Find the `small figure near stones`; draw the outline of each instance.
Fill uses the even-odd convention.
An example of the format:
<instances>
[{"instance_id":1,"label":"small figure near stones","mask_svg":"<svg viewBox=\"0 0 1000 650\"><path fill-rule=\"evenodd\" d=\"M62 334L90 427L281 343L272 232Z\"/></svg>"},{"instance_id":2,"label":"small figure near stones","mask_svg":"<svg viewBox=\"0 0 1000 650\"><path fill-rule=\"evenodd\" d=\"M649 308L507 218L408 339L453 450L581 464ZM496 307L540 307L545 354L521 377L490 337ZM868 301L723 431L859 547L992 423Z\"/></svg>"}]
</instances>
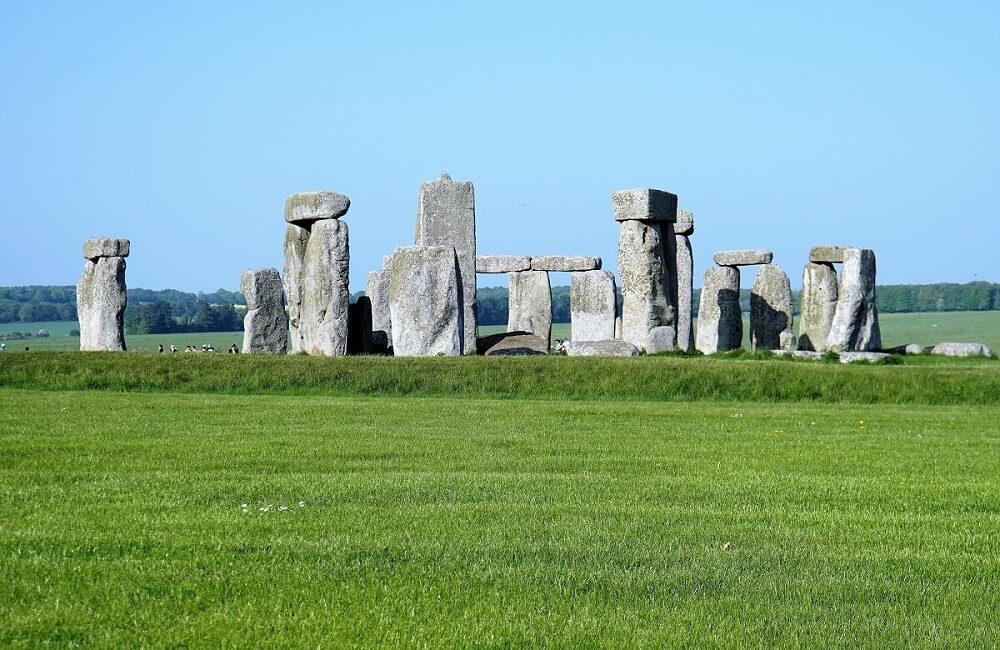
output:
<instances>
[{"instance_id":1,"label":"small figure near stones","mask_svg":"<svg viewBox=\"0 0 1000 650\"><path fill-rule=\"evenodd\" d=\"M230 354L239 354L239 349L237 345L238 344L233 343L229 349L228 352Z\"/></svg>"},{"instance_id":2,"label":"small figure near stones","mask_svg":"<svg viewBox=\"0 0 1000 650\"><path fill-rule=\"evenodd\" d=\"M164 347L162 344L158 344L158 353L163 353L164 351Z\"/></svg>"}]
</instances>

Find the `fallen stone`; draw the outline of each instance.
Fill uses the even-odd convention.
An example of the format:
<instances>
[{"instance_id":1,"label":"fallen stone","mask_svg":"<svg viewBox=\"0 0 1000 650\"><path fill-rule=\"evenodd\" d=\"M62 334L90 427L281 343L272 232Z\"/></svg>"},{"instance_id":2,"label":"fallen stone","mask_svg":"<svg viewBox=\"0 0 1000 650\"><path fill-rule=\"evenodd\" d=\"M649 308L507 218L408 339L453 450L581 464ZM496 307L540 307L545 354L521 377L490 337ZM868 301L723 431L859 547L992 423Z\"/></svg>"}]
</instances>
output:
<instances>
[{"instance_id":1,"label":"fallen stone","mask_svg":"<svg viewBox=\"0 0 1000 650\"><path fill-rule=\"evenodd\" d=\"M574 341L597 340L615 339L615 325L617 306L617 300L614 275L604 269L573 273L571 277L570 294L571 328L571 337Z\"/></svg>"},{"instance_id":2,"label":"fallen stone","mask_svg":"<svg viewBox=\"0 0 1000 650\"><path fill-rule=\"evenodd\" d=\"M539 271L566 272L577 272L593 270L601 268L601 258L597 257L579 256L531 256L530 261L532 270Z\"/></svg>"},{"instance_id":3,"label":"fallen stone","mask_svg":"<svg viewBox=\"0 0 1000 650\"><path fill-rule=\"evenodd\" d=\"M779 264L766 264L759 266L751 292L750 330L751 340L751 352L760 349L781 349L790 350L794 348L794 337L792 331L791 287L788 276Z\"/></svg>"},{"instance_id":4,"label":"fallen stone","mask_svg":"<svg viewBox=\"0 0 1000 650\"><path fill-rule=\"evenodd\" d=\"M130 240L121 238L90 238L85 240L83 247L83 257L86 259L95 259L101 257L128 257L130 250Z\"/></svg>"},{"instance_id":5,"label":"fallen stone","mask_svg":"<svg viewBox=\"0 0 1000 650\"><path fill-rule=\"evenodd\" d=\"M293 194L286 199L284 217L286 222L304 225L316 221L326 219L335 219L345 215L350 206L350 201L347 196L331 191L318 191Z\"/></svg>"},{"instance_id":6,"label":"fallen stone","mask_svg":"<svg viewBox=\"0 0 1000 650\"><path fill-rule=\"evenodd\" d=\"M460 345L464 354L475 354L477 337L476 246L475 201L473 184L468 181L455 182L446 174L441 174L438 180L420 183L415 242L416 246L443 246L455 248L459 270L458 283L458 294L463 307L462 329Z\"/></svg>"},{"instance_id":7,"label":"fallen stone","mask_svg":"<svg viewBox=\"0 0 1000 650\"><path fill-rule=\"evenodd\" d=\"M800 358L814 360L818 360L824 358L824 353L816 351L780 349L776 349L771 351L776 356L791 356L795 358Z\"/></svg>"},{"instance_id":8,"label":"fallen stone","mask_svg":"<svg viewBox=\"0 0 1000 650\"><path fill-rule=\"evenodd\" d=\"M803 278L803 287L801 295L798 347L802 350L824 351L836 309L838 297L838 283L836 269L829 263L808 262L804 267Z\"/></svg>"},{"instance_id":9,"label":"fallen stone","mask_svg":"<svg viewBox=\"0 0 1000 650\"><path fill-rule=\"evenodd\" d=\"M738 268L729 266L709 267L704 274L699 309L696 339L696 349L706 355L736 349L742 346L742 312L739 302L740 272Z\"/></svg>"},{"instance_id":10,"label":"fallen stone","mask_svg":"<svg viewBox=\"0 0 1000 650\"><path fill-rule=\"evenodd\" d=\"M490 255L486 256L477 256L476 261L476 273L493 274L506 273L531 270L531 258L526 256L500 255Z\"/></svg>"},{"instance_id":11,"label":"fallen stone","mask_svg":"<svg viewBox=\"0 0 1000 650\"><path fill-rule=\"evenodd\" d=\"M648 349L651 345L649 332L656 327L675 324L675 315L672 303L670 265L668 259L667 241L674 241L670 224L632 220L620 222L618 256L619 276L622 295L622 339L631 343L642 349Z\"/></svg>"},{"instance_id":12,"label":"fallen stone","mask_svg":"<svg viewBox=\"0 0 1000 650\"><path fill-rule=\"evenodd\" d=\"M893 354L914 355L922 355L925 351L925 347L921 345L913 343L897 346L884 350L885 351Z\"/></svg>"},{"instance_id":13,"label":"fallen stone","mask_svg":"<svg viewBox=\"0 0 1000 650\"><path fill-rule=\"evenodd\" d=\"M397 247L387 269L393 354L397 356L458 356L463 353L462 338L462 325L463 311L459 289L459 274L455 250L453 246Z\"/></svg>"},{"instance_id":14,"label":"fallen stone","mask_svg":"<svg viewBox=\"0 0 1000 650\"><path fill-rule=\"evenodd\" d=\"M370 302L371 320L371 328L368 336L363 343L363 351L367 354L386 354L391 352L391 322L388 289L388 274L385 270L369 272L366 280L365 293Z\"/></svg>"},{"instance_id":15,"label":"fallen stone","mask_svg":"<svg viewBox=\"0 0 1000 650\"><path fill-rule=\"evenodd\" d=\"M349 289L349 242L347 223L334 219L325 219L312 224L303 262L302 273L302 297L299 329L302 337L302 350L311 355L326 356L341 356L347 354Z\"/></svg>"},{"instance_id":16,"label":"fallen stone","mask_svg":"<svg viewBox=\"0 0 1000 650\"><path fill-rule=\"evenodd\" d=\"M674 222L677 217L677 196L669 192L655 189L631 189L614 191L612 195L612 203L615 221L639 220L644 221L663 221Z\"/></svg>"},{"instance_id":17,"label":"fallen stone","mask_svg":"<svg viewBox=\"0 0 1000 650\"><path fill-rule=\"evenodd\" d=\"M854 351L875 351L881 349L881 342L875 292L876 280L876 257L870 249L847 248L844 252L844 262L839 289L839 297L831 327L827 339L827 349L837 352Z\"/></svg>"},{"instance_id":18,"label":"fallen stone","mask_svg":"<svg viewBox=\"0 0 1000 650\"><path fill-rule=\"evenodd\" d=\"M675 295L676 333L676 349L683 351L691 351L694 346L693 315L693 254L689 238L683 235L675 235L674 260Z\"/></svg>"},{"instance_id":19,"label":"fallen stone","mask_svg":"<svg viewBox=\"0 0 1000 650\"><path fill-rule=\"evenodd\" d=\"M713 258L716 264L720 266L737 266L767 264L771 263L773 256L773 252L765 249L735 249L716 252Z\"/></svg>"},{"instance_id":20,"label":"fallen stone","mask_svg":"<svg viewBox=\"0 0 1000 650\"><path fill-rule=\"evenodd\" d=\"M245 298L247 310L244 319L243 353L258 354L285 354L288 332L282 281L277 269L270 269L250 269L245 271L241 279L241 290Z\"/></svg>"},{"instance_id":21,"label":"fallen stone","mask_svg":"<svg viewBox=\"0 0 1000 650\"><path fill-rule=\"evenodd\" d=\"M934 345L931 349L931 354L942 356L957 357L962 357L983 356L988 357L992 356L992 350L986 345L978 343L964 343L948 342Z\"/></svg>"},{"instance_id":22,"label":"fallen stone","mask_svg":"<svg viewBox=\"0 0 1000 650\"><path fill-rule=\"evenodd\" d=\"M839 361L842 363L849 363L861 361L870 362L877 362L889 356L889 354L885 353L866 351L846 351L839 354Z\"/></svg>"},{"instance_id":23,"label":"fallen stone","mask_svg":"<svg viewBox=\"0 0 1000 650\"><path fill-rule=\"evenodd\" d=\"M809 252L809 262L830 264L835 263L842 263L844 260L844 252L849 246L828 245L814 246Z\"/></svg>"},{"instance_id":24,"label":"fallen stone","mask_svg":"<svg viewBox=\"0 0 1000 650\"><path fill-rule=\"evenodd\" d=\"M291 354L303 352L303 335L301 327L301 318L303 299L302 274L303 265L310 234L308 229L294 224L287 224L284 242L284 268L283 279L289 326L288 347Z\"/></svg>"},{"instance_id":25,"label":"fallen stone","mask_svg":"<svg viewBox=\"0 0 1000 650\"><path fill-rule=\"evenodd\" d=\"M593 341L570 341L567 345L567 352L568 356L617 356L630 357L639 355L639 349L634 345L626 341L613 340Z\"/></svg>"},{"instance_id":26,"label":"fallen stone","mask_svg":"<svg viewBox=\"0 0 1000 650\"><path fill-rule=\"evenodd\" d=\"M83 272L77 286L77 304L80 329L80 349L84 351L126 351L124 332L124 315L127 303L127 291L125 279L126 262L124 257L99 257L85 262Z\"/></svg>"},{"instance_id":27,"label":"fallen stone","mask_svg":"<svg viewBox=\"0 0 1000 650\"><path fill-rule=\"evenodd\" d=\"M548 342L541 337L527 332L504 332L478 339L477 350L479 354L487 356L528 356L548 354Z\"/></svg>"},{"instance_id":28,"label":"fallen stone","mask_svg":"<svg viewBox=\"0 0 1000 650\"><path fill-rule=\"evenodd\" d=\"M674 231L675 235L692 236L694 233L694 214L688 211L678 209L676 222L674 224Z\"/></svg>"},{"instance_id":29,"label":"fallen stone","mask_svg":"<svg viewBox=\"0 0 1000 650\"><path fill-rule=\"evenodd\" d=\"M508 332L520 331L534 334L549 342L551 334L552 312L550 280L548 273L544 271L522 271L508 274Z\"/></svg>"}]
</instances>

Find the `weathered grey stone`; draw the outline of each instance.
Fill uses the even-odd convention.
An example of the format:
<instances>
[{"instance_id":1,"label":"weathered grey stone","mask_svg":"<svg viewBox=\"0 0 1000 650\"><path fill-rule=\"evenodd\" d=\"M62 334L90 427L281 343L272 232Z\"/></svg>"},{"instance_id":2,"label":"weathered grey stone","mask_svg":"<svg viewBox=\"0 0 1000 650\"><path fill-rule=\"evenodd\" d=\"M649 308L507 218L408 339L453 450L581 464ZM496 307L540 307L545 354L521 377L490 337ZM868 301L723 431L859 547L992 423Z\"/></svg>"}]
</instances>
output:
<instances>
[{"instance_id":1,"label":"weathered grey stone","mask_svg":"<svg viewBox=\"0 0 1000 650\"><path fill-rule=\"evenodd\" d=\"M986 345L978 343L964 343L948 342L934 345L931 350L931 354L943 356L958 357L983 356L987 357L992 356L992 350Z\"/></svg>"},{"instance_id":2,"label":"weathered grey stone","mask_svg":"<svg viewBox=\"0 0 1000 650\"><path fill-rule=\"evenodd\" d=\"M397 356L458 356L462 354L463 309L459 289L459 269L455 249L451 246L419 246L397 248L387 269L393 354Z\"/></svg>"},{"instance_id":3,"label":"weathered grey stone","mask_svg":"<svg viewBox=\"0 0 1000 650\"><path fill-rule=\"evenodd\" d=\"M716 264L722 266L736 266L766 264L771 263L773 256L773 252L765 249L735 249L716 252L713 258Z\"/></svg>"},{"instance_id":4,"label":"weathered grey stone","mask_svg":"<svg viewBox=\"0 0 1000 650\"><path fill-rule=\"evenodd\" d=\"M341 356L347 354L349 289L349 242L347 223L334 219L327 219L312 223L303 261L302 276L302 297L299 329L302 339L302 350L311 355L330 356Z\"/></svg>"},{"instance_id":5,"label":"weathered grey stone","mask_svg":"<svg viewBox=\"0 0 1000 650\"><path fill-rule=\"evenodd\" d=\"M891 354L910 355L920 355L925 352L925 347L919 344L912 343L896 346L882 350ZM929 348L926 349L929 353Z\"/></svg>"},{"instance_id":6,"label":"weathered grey stone","mask_svg":"<svg viewBox=\"0 0 1000 650\"><path fill-rule=\"evenodd\" d=\"M688 211L678 209L676 222L674 224L674 229L675 235L692 236L694 233L694 214Z\"/></svg>"},{"instance_id":7,"label":"weathered grey stone","mask_svg":"<svg viewBox=\"0 0 1000 650\"><path fill-rule=\"evenodd\" d=\"M669 223L628 220L620 223L618 258L620 286L622 294L622 339L631 343L642 349L648 349L650 345L649 332L655 327L675 324L675 315L672 304L670 266L668 259L667 241L673 242L674 237Z\"/></svg>"},{"instance_id":8,"label":"weathered grey stone","mask_svg":"<svg viewBox=\"0 0 1000 650\"><path fill-rule=\"evenodd\" d=\"M621 316L616 316L615 321L615 329L614 338L620 340L622 336L622 320Z\"/></svg>"},{"instance_id":9,"label":"weathered grey stone","mask_svg":"<svg viewBox=\"0 0 1000 650\"><path fill-rule=\"evenodd\" d=\"M617 300L614 276L610 272L602 270L589 271L573 273L571 277L570 296L571 326L571 338L575 341L615 339L615 323L617 307Z\"/></svg>"},{"instance_id":10,"label":"weathered grey stone","mask_svg":"<svg viewBox=\"0 0 1000 650\"><path fill-rule=\"evenodd\" d=\"M130 240L121 238L98 238L87 238L83 245L83 257L86 259L95 259L101 257L128 257L130 250Z\"/></svg>"},{"instance_id":11,"label":"weathered grey stone","mask_svg":"<svg viewBox=\"0 0 1000 650\"><path fill-rule=\"evenodd\" d=\"M548 354L549 347L548 341L539 336L525 332L503 332L478 339L477 347L478 353L487 356L528 356Z\"/></svg>"},{"instance_id":12,"label":"weathered grey stone","mask_svg":"<svg viewBox=\"0 0 1000 650\"><path fill-rule=\"evenodd\" d=\"M847 248L844 252L844 263L839 289L838 303L827 339L827 349L837 352L852 351L874 351L881 348L881 342L875 293L876 279L876 257L870 249Z\"/></svg>"},{"instance_id":13,"label":"weathered grey stone","mask_svg":"<svg viewBox=\"0 0 1000 650\"><path fill-rule=\"evenodd\" d=\"M127 303L125 274L126 262L124 257L99 257L85 262L82 274L77 286L77 304L80 329L80 349L84 351L122 351L126 349L124 334L124 315Z\"/></svg>"},{"instance_id":14,"label":"weathered grey stone","mask_svg":"<svg viewBox=\"0 0 1000 650\"><path fill-rule=\"evenodd\" d=\"M502 255L490 255L486 256L477 256L476 261L476 273L493 274L506 273L531 270L531 258L526 256Z\"/></svg>"},{"instance_id":15,"label":"weathered grey stone","mask_svg":"<svg viewBox=\"0 0 1000 650\"><path fill-rule=\"evenodd\" d=\"M842 363L850 363L862 361L871 363L879 361L889 356L888 354L884 353L868 351L846 351L839 354L839 361Z\"/></svg>"},{"instance_id":16,"label":"weathered grey stone","mask_svg":"<svg viewBox=\"0 0 1000 650\"><path fill-rule=\"evenodd\" d=\"M387 354L391 349L391 323L388 288L388 273L384 270L370 272L366 278L365 293L370 301L371 319L371 330L367 338L363 343L363 349L366 354Z\"/></svg>"},{"instance_id":17,"label":"weathered grey stone","mask_svg":"<svg viewBox=\"0 0 1000 650\"><path fill-rule=\"evenodd\" d=\"M842 263L844 260L844 252L849 246L831 245L814 246L809 252L809 262L830 264L835 263Z\"/></svg>"},{"instance_id":18,"label":"weathered grey stone","mask_svg":"<svg viewBox=\"0 0 1000 650\"><path fill-rule=\"evenodd\" d=\"M602 263L601 258L597 257L581 256L561 256L551 255L549 256L532 256L530 259L532 270L541 271L564 272L576 272L600 269Z\"/></svg>"},{"instance_id":19,"label":"weathered grey stone","mask_svg":"<svg viewBox=\"0 0 1000 650\"><path fill-rule=\"evenodd\" d=\"M623 356L630 357L639 355L639 349L634 345L626 341L611 339L612 340L592 341L570 341L567 346L567 356Z\"/></svg>"},{"instance_id":20,"label":"weathered grey stone","mask_svg":"<svg viewBox=\"0 0 1000 650\"><path fill-rule=\"evenodd\" d=\"M382 266L385 270L388 266L392 256L390 255L383 255L382 258Z\"/></svg>"},{"instance_id":21,"label":"weathered grey stone","mask_svg":"<svg viewBox=\"0 0 1000 650\"><path fill-rule=\"evenodd\" d=\"M674 222L677 217L677 196L667 191L648 189L631 189L614 191L612 195L612 203L615 221L639 220L644 221L663 221Z\"/></svg>"},{"instance_id":22,"label":"weathered grey stone","mask_svg":"<svg viewBox=\"0 0 1000 650\"><path fill-rule=\"evenodd\" d=\"M689 238L683 235L675 235L673 276L675 287L674 293L675 297L674 303L676 318L676 349L683 351L691 351L694 346L693 317L693 254Z\"/></svg>"},{"instance_id":23,"label":"weathered grey stone","mask_svg":"<svg viewBox=\"0 0 1000 650\"><path fill-rule=\"evenodd\" d=\"M244 319L243 352L261 354L285 354L288 335L288 328L285 310L284 294L281 277L276 269L250 269L245 271L241 279L241 290L245 297L247 310Z\"/></svg>"},{"instance_id":24,"label":"weathered grey stone","mask_svg":"<svg viewBox=\"0 0 1000 650\"><path fill-rule=\"evenodd\" d=\"M804 267L800 311L798 347L802 350L825 351L827 339L833 320L838 298L838 283L836 269L829 263L808 262Z\"/></svg>"},{"instance_id":25,"label":"weathered grey stone","mask_svg":"<svg viewBox=\"0 0 1000 650\"><path fill-rule=\"evenodd\" d=\"M789 278L779 264L765 264L759 266L751 292L750 332L751 336L751 352L760 349L783 349L790 350L794 348L793 325L791 303L791 290Z\"/></svg>"},{"instance_id":26,"label":"weathered grey stone","mask_svg":"<svg viewBox=\"0 0 1000 650\"><path fill-rule=\"evenodd\" d=\"M284 218L288 222L304 225L318 220L338 218L346 213L351 205L348 197L332 191L317 191L293 194L286 199Z\"/></svg>"},{"instance_id":27,"label":"weathered grey stone","mask_svg":"<svg viewBox=\"0 0 1000 650\"><path fill-rule=\"evenodd\" d=\"M650 330L648 339L648 345L644 350L650 354L654 354L659 352L672 351L676 349L676 331L673 325L655 327Z\"/></svg>"},{"instance_id":28,"label":"weathered grey stone","mask_svg":"<svg viewBox=\"0 0 1000 650\"><path fill-rule=\"evenodd\" d=\"M303 351L303 334L301 326L301 318L303 299L302 270L310 233L308 229L294 224L287 224L284 242L284 267L283 278L285 297L287 306L289 327L288 346L290 353L295 354Z\"/></svg>"},{"instance_id":29,"label":"weathered grey stone","mask_svg":"<svg viewBox=\"0 0 1000 650\"><path fill-rule=\"evenodd\" d=\"M703 278L696 335L696 349L705 354L728 351L742 346L742 312L739 302L740 272L737 267L708 267Z\"/></svg>"},{"instance_id":30,"label":"weathered grey stone","mask_svg":"<svg viewBox=\"0 0 1000 650\"><path fill-rule=\"evenodd\" d=\"M543 271L522 271L508 274L508 332L522 331L534 334L549 341L551 334L552 313L550 281L548 273Z\"/></svg>"},{"instance_id":31,"label":"weathered grey stone","mask_svg":"<svg viewBox=\"0 0 1000 650\"><path fill-rule=\"evenodd\" d=\"M454 248L458 259L459 273L458 293L463 307L463 323L461 347L464 354L475 354L477 333L476 251L475 201L473 184L467 181L455 182L446 174L441 174L438 180L420 183L415 241L416 246L449 246Z\"/></svg>"},{"instance_id":32,"label":"weathered grey stone","mask_svg":"<svg viewBox=\"0 0 1000 650\"><path fill-rule=\"evenodd\" d=\"M823 358L824 352L801 350L776 349L771 352L776 356L791 356L795 358L800 358L814 360L818 360Z\"/></svg>"}]
</instances>

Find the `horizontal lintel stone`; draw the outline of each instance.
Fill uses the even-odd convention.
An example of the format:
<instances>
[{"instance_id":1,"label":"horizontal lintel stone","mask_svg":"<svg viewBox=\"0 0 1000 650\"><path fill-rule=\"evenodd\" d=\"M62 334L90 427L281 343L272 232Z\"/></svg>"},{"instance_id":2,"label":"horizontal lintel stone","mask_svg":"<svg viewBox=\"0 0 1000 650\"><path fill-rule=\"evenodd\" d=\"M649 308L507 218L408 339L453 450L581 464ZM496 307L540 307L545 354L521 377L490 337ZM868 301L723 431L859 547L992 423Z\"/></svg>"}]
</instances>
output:
<instances>
[{"instance_id":1,"label":"horizontal lintel stone","mask_svg":"<svg viewBox=\"0 0 1000 650\"><path fill-rule=\"evenodd\" d=\"M107 238L97 237L85 239L83 246L83 257L86 259L94 259L102 257L128 257L130 250L130 240L121 238Z\"/></svg>"},{"instance_id":2,"label":"horizontal lintel stone","mask_svg":"<svg viewBox=\"0 0 1000 650\"><path fill-rule=\"evenodd\" d=\"M674 222L677 217L677 208L678 200L677 195L663 190L645 188L641 189L616 190L612 195L612 203L615 221L639 220L644 221L661 221Z\"/></svg>"},{"instance_id":3,"label":"horizontal lintel stone","mask_svg":"<svg viewBox=\"0 0 1000 650\"><path fill-rule=\"evenodd\" d=\"M527 256L503 255L487 255L476 257L476 273L495 274L515 272L530 270L531 266L531 258Z\"/></svg>"},{"instance_id":4,"label":"horizontal lintel stone","mask_svg":"<svg viewBox=\"0 0 1000 650\"><path fill-rule=\"evenodd\" d=\"M544 271L563 272L587 271L600 269L602 263L601 258L597 257L583 256L531 256L531 270Z\"/></svg>"},{"instance_id":5,"label":"horizontal lintel stone","mask_svg":"<svg viewBox=\"0 0 1000 650\"><path fill-rule=\"evenodd\" d=\"M773 252L766 249L735 249L716 252L713 258L716 264L720 266L736 266L766 264L771 263L773 258Z\"/></svg>"},{"instance_id":6,"label":"horizontal lintel stone","mask_svg":"<svg viewBox=\"0 0 1000 650\"><path fill-rule=\"evenodd\" d=\"M814 247L810 250L809 257L809 261L816 263L843 263L844 259L844 251L850 246L836 245L823 245Z\"/></svg>"},{"instance_id":7,"label":"horizontal lintel stone","mask_svg":"<svg viewBox=\"0 0 1000 650\"><path fill-rule=\"evenodd\" d=\"M694 234L694 214L688 211L678 209L676 221L674 225L674 234L679 235L690 236Z\"/></svg>"},{"instance_id":8,"label":"horizontal lintel stone","mask_svg":"<svg viewBox=\"0 0 1000 650\"><path fill-rule=\"evenodd\" d=\"M347 196L331 191L317 191L293 194L286 199L284 216L286 221L290 223L312 222L317 220L338 218L346 214L350 206L350 200Z\"/></svg>"}]
</instances>

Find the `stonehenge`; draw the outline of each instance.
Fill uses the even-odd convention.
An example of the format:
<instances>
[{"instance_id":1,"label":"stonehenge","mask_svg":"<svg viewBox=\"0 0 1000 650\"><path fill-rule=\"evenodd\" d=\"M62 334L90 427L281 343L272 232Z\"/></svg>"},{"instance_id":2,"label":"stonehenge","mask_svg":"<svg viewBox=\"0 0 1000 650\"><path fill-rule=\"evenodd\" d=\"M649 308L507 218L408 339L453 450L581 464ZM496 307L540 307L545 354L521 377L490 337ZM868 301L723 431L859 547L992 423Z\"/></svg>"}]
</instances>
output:
<instances>
[{"instance_id":1,"label":"stonehenge","mask_svg":"<svg viewBox=\"0 0 1000 650\"><path fill-rule=\"evenodd\" d=\"M276 269L250 269L245 271L241 279L241 290L245 298L247 310L244 319L243 353L260 354L285 354L288 334L288 326L285 311L284 294L281 277Z\"/></svg>"},{"instance_id":2,"label":"stonehenge","mask_svg":"<svg viewBox=\"0 0 1000 650\"><path fill-rule=\"evenodd\" d=\"M549 342L551 335L552 314L551 293L549 275L546 271L533 270L508 273L508 332L522 331L536 335Z\"/></svg>"},{"instance_id":3,"label":"stonehenge","mask_svg":"<svg viewBox=\"0 0 1000 650\"><path fill-rule=\"evenodd\" d=\"M347 354L349 289L349 241L347 224L339 219L348 211L351 202L346 196L329 191L292 194L286 201L285 210L286 231L284 250L284 287L288 309L290 352L325 356L340 356Z\"/></svg>"},{"instance_id":4,"label":"stonehenge","mask_svg":"<svg viewBox=\"0 0 1000 650\"><path fill-rule=\"evenodd\" d=\"M771 263L759 266L751 292L750 331L751 337L751 352L758 349L777 350L792 350L794 346L793 324L790 280L780 265Z\"/></svg>"},{"instance_id":5,"label":"stonehenge","mask_svg":"<svg viewBox=\"0 0 1000 650\"><path fill-rule=\"evenodd\" d=\"M126 265L125 259L130 253L130 243L128 239L108 238L89 238L83 244L84 269L77 285L77 307L80 330L80 351L126 351L124 332L124 316L127 303L127 290L125 277Z\"/></svg>"},{"instance_id":6,"label":"stonehenge","mask_svg":"<svg viewBox=\"0 0 1000 650\"><path fill-rule=\"evenodd\" d=\"M458 356L463 354L463 323L464 305L461 301L459 267L455 248L451 246L416 246L397 248L388 264L388 298L390 311L392 344L394 356Z\"/></svg>"},{"instance_id":7,"label":"stonehenge","mask_svg":"<svg viewBox=\"0 0 1000 650\"><path fill-rule=\"evenodd\" d=\"M571 329L571 341L590 341L615 339L615 325L617 310L617 297L614 276L609 272L602 269L572 273L570 291Z\"/></svg>"},{"instance_id":8,"label":"stonehenge","mask_svg":"<svg viewBox=\"0 0 1000 650\"><path fill-rule=\"evenodd\" d=\"M842 276L838 289L838 298L825 349L840 353L848 351L878 351L881 347L881 338L875 299L876 264L874 252L868 249L846 248L843 252L843 263Z\"/></svg>"}]
</instances>

